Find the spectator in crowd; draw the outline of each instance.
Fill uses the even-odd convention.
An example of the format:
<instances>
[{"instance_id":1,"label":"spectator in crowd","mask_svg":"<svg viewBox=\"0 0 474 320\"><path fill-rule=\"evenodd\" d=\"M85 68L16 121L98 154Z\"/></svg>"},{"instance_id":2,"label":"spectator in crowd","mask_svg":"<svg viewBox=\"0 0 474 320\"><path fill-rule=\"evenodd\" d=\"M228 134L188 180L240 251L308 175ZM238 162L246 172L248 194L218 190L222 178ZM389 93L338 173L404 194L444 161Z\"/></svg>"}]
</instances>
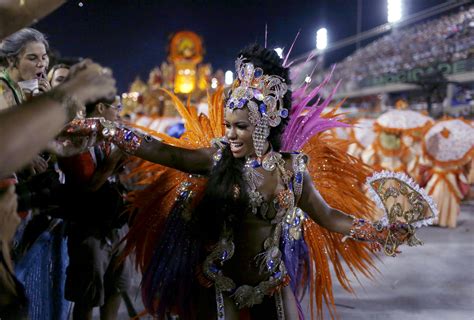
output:
<instances>
[{"instance_id":1,"label":"spectator in crowd","mask_svg":"<svg viewBox=\"0 0 474 320\"><path fill-rule=\"evenodd\" d=\"M60 166L66 177L65 188L63 199L62 211L67 222L68 250L70 262L67 270L66 289L65 293L66 299L74 302L73 319L92 319L92 312L94 307L100 307L101 319L116 319L121 300L121 295L129 289L130 268L128 260L122 261L121 256L122 245L120 241L125 235L128 229L125 218L121 214L124 209L124 202L123 197L125 190L118 176L120 172L125 155L117 148L109 143L103 143L90 148L84 153L70 157L59 159ZM116 120L120 106L120 100L116 98L111 104L105 101L87 106L87 117L102 117L108 120Z\"/></svg>"},{"instance_id":2,"label":"spectator in crowd","mask_svg":"<svg viewBox=\"0 0 474 320\"><path fill-rule=\"evenodd\" d=\"M66 82L44 95L38 96L23 104L21 108L11 108L0 113L0 126L2 130L0 137L0 144L4 147L0 155L0 178L5 176L21 168L36 154L45 148L50 140L60 131L64 124L74 118L86 103L93 102L103 98L109 98L115 96L115 81L110 70L88 60L85 60L71 68L69 78Z\"/></svg>"},{"instance_id":3,"label":"spectator in crowd","mask_svg":"<svg viewBox=\"0 0 474 320\"><path fill-rule=\"evenodd\" d=\"M5 319L27 319L27 302L22 285L18 281L14 275L13 265L10 256L10 244L16 229L20 222L20 218L17 214L17 197L14 186L10 183L9 186L4 179L0 188L0 318Z\"/></svg>"},{"instance_id":4,"label":"spectator in crowd","mask_svg":"<svg viewBox=\"0 0 474 320\"><path fill-rule=\"evenodd\" d=\"M11 35L3 40L0 45L0 56L7 67L0 74L0 92L9 107L17 106L26 101L27 97L37 94L47 92L52 88L46 78L46 73L49 63L49 57L47 52L49 45L44 35L35 29L25 28ZM44 172L48 166L47 161L38 154L30 164L28 173L33 175ZM21 176L26 179L26 174Z\"/></svg>"},{"instance_id":5,"label":"spectator in crowd","mask_svg":"<svg viewBox=\"0 0 474 320\"><path fill-rule=\"evenodd\" d=\"M0 137L0 144L3 148L0 157L0 232L0 319L22 319L27 318L27 302L22 286L15 277L13 273L13 266L10 256L10 243L20 220L17 214L17 197L13 187L14 179L5 179L11 173L25 166L40 151L45 148L48 142L58 133L65 123L72 119L85 104L115 95L115 83L110 70L97 65L88 59L72 67L70 77L66 82L48 93L33 98L27 102L23 102L22 95L17 86L10 87L5 81L0 80L2 89L0 96L0 126L2 130ZM40 1L32 0L21 10L32 9L27 12L17 12L18 1L5 0L0 5L0 33L3 37L15 31L13 26L23 26L22 21L41 17L64 1ZM21 103L21 108L11 108L17 101ZM16 67L26 65L16 59ZM40 64L45 64L46 57L42 56ZM16 75L24 73L19 70L13 70ZM45 4L39 9L38 4ZM44 89L49 86L44 83Z\"/></svg>"},{"instance_id":6,"label":"spectator in crowd","mask_svg":"<svg viewBox=\"0 0 474 320\"><path fill-rule=\"evenodd\" d=\"M51 88L46 76L46 72L49 65L49 58L48 53L49 45L44 35L40 32L31 28L25 28L11 35L2 41L0 45L0 55L7 67L0 73L0 91L9 106L19 105L26 100L25 91L32 95L42 92L48 92Z\"/></svg>"},{"instance_id":7,"label":"spectator in crowd","mask_svg":"<svg viewBox=\"0 0 474 320\"><path fill-rule=\"evenodd\" d=\"M65 64L58 64L54 66L53 66L49 72L48 75L48 81L49 81L52 88L53 88L59 85L64 82L67 78L69 74L70 66L69 66Z\"/></svg>"}]
</instances>

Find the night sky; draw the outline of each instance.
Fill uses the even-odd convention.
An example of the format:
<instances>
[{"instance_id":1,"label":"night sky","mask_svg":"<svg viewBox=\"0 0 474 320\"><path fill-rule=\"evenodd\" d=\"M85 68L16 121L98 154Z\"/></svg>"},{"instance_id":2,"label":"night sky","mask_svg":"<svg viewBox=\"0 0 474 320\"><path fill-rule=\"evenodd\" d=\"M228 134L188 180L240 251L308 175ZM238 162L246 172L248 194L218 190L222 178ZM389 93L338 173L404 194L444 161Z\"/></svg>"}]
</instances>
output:
<instances>
[{"instance_id":1,"label":"night sky","mask_svg":"<svg viewBox=\"0 0 474 320\"><path fill-rule=\"evenodd\" d=\"M166 47L170 33L187 29L196 32L203 38L206 54L203 62L211 63L214 69L233 69L236 54L243 46L256 42L264 44L265 24L268 24L268 47L289 47L297 32L301 29L301 34L293 52L294 57L314 49L316 30L321 27L327 27L329 41L337 41L355 34L357 29L357 0L343 0L313 1L292 0L288 1L274 0L243 1L231 0L205 0L193 1L177 0L173 1L143 0L71 0L34 26L48 36L51 46L59 51L63 57L89 57L112 68L117 79L119 89L124 92L137 75L147 81L149 71L167 58ZM386 22L386 0L362 0L362 31L367 30ZM405 0L405 14L411 14L446 1L437 0ZM327 62L332 63L338 61L354 51L355 45L330 53Z\"/></svg>"}]
</instances>

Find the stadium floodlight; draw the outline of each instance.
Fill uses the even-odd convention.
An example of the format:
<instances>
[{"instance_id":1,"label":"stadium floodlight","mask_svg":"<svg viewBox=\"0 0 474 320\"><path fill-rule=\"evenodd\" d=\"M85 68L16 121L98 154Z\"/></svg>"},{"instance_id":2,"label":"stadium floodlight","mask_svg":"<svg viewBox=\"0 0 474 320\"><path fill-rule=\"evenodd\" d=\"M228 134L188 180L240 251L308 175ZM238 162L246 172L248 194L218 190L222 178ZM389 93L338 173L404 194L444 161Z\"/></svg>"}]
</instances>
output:
<instances>
[{"instance_id":1,"label":"stadium floodlight","mask_svg":"<svg viewBox=\"0 0 474 320\"><path fill-rule=\"evenodd\" d=\"M401 20L402 14L402 0L387 0L387 21L390 23L395 23Z\"/></svg>"},{"instance_id":2,"label":"stadium floodlight","mask_svg":"<svg viewBox=\"0 0 474 320\"><path fill-rule=\"evenodd\" d=\"M321 28L317 31L316 38L316 47L318 50L322 50L326 49L328 40L327 33L327 29L325 28Z\"/></svg>"},{"instance_id":3,"label":"stadium floodlight","mask_svg":"<svg viewBox=\"0 0 474 320\"><path fill-rule=\"evenodd\" d=\"M225 84L227 85L231 85L233 83L234 77L233 72L229 70L228 69L225 73Z\"/></svg>"},{"instance_id":4,"label":"stadium floodlight","mask_svg":"<svg viewBox=\"0 0 474 320\"><path fill-rule=\"evenodd\" d=\"M283 58L283 49L279 47L277 48L274 49L274 50L278 55L280 58Z\"/></svg>"}]
</instances>

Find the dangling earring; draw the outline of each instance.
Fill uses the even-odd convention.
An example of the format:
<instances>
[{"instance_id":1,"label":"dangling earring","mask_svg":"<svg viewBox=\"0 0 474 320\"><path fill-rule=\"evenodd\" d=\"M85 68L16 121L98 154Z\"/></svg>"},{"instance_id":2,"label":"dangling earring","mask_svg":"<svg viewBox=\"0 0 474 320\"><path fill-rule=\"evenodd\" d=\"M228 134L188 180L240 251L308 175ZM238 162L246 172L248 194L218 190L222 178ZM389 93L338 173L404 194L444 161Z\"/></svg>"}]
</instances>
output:
<instances>
[{"instance_id":1,"label":"dangling earring","mask_svg":"<svg viewBox=\"0 0 474 320\"><path fill-rule=\"evenodd\" d=\"M270 131L269 127L261 123L258 123L254 131L252 136L253 138L254 147L257 157L262 157L264 154L266 150L265 149L265 144L269 135Z\"/></svg>"}]
</instances>

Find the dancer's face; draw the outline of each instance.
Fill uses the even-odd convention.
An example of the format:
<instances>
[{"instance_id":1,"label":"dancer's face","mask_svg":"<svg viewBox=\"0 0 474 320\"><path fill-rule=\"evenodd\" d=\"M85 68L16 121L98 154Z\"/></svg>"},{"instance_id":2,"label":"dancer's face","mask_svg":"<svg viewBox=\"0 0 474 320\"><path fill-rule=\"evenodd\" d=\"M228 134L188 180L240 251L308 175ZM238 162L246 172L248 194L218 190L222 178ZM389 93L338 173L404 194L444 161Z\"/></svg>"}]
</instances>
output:
<instances>
[{"instance_id":1,"label":"dancer's face","mask_svg":"<svg viewBox=\"0 0 474 320\"><path fill-rule=\"evenodd\" d=\"M18 59L16 63L16 67L18 68L19 76L19 81L32 80L32 79L45 77L46 73L49 63L49 58L45 46L42 42L28 42L18 56Z\"/></svg>"},{"instance_id":2,"label":"dancer's face","mask_svg":"<svg viewBox=\"0 0 474 320\"><path fill-rule=\"evenodd\" d=\"M226 107L224 119L226 137L229 141L232 154L236 158L241 158L246 156L255 155L255 151L253 143L252 135L256 127L249 122L249 112L247 108L230 110Z\"/></svg>"}]
</instances>

